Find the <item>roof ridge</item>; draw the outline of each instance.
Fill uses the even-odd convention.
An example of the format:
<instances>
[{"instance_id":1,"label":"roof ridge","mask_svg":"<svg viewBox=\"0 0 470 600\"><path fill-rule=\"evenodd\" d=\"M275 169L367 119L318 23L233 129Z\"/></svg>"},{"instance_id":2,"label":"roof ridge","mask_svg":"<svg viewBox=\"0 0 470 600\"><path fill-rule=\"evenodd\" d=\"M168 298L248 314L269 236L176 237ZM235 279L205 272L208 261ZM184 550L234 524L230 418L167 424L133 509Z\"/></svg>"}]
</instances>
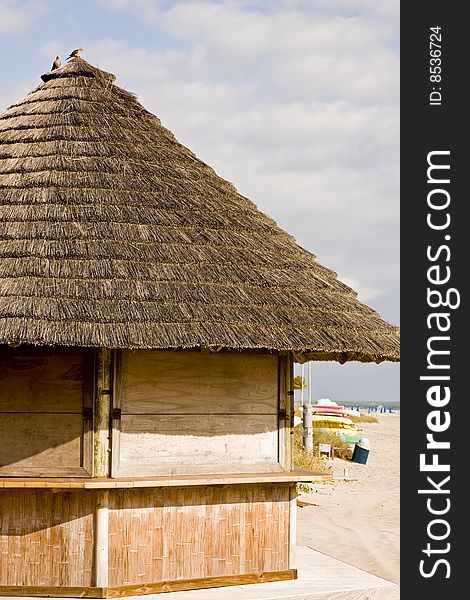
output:
<instances>
[{"instance_id":1,"label":"roof ridge","mask_svg":"<svg viewBox=\"0 0 470 600\"><path fill-rule=\"evenodd\" d=\"M79 57L74 57L61 67L47 72L41 75L41 78L45 83L51 80L66 77L74 77L78 76L85 77L92 77L113 83L117 77L113 74L100 69L92 65L85 60Z\"/></svg>"}]
</instances>

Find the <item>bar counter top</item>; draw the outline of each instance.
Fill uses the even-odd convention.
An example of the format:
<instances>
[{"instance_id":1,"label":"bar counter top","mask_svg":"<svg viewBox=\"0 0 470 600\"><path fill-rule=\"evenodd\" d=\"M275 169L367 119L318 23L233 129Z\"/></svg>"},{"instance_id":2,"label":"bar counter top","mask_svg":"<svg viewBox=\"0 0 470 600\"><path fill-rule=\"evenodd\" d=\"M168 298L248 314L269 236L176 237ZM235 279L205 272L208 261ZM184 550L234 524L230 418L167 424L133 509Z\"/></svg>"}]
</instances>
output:
<instances>
[{"instance_id":1,"label":"bar counter top","mask_svg":"<svg viewBox=\"0 0 470 600\"><path fill-rule=\"evenodd\" d=\"M243 473L223 474L185 475L145 477L107 478L79 478L75 477L65 478L45 477L41 478L35 477L0 477L0 489L23 489L27 488L63 490L123 489L197 486L245 484L256 483L276 483L317 482L331 480L333 475L300 469L288 472Z\"/></svg>"}]
</instances>

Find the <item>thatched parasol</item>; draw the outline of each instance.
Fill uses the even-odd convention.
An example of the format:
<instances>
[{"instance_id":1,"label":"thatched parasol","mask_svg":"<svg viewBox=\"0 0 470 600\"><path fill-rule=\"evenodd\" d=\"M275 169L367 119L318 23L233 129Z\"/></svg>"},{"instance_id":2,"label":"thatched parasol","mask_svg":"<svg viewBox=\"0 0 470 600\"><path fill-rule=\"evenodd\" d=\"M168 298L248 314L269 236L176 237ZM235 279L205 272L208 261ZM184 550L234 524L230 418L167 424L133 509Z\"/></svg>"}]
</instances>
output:
<instances>
[{"instance_id":1,"label":"thatched parasol","mask_svg":"<svg viewBox=\"0 0 470 600\"><path fill-rule=\"evenodd\" d=\"M398 329L382 320L376 312L358 301L354 291L338 280L335 273L321 265L289 235L185 147L128 92L114 85L114 77L77 57L64 66L41 77L45 82L0 116L0 343L17 343L118 348L209 348L293 350L298 359L381 361L399 359Z\"/></svg>"}]
</instances>

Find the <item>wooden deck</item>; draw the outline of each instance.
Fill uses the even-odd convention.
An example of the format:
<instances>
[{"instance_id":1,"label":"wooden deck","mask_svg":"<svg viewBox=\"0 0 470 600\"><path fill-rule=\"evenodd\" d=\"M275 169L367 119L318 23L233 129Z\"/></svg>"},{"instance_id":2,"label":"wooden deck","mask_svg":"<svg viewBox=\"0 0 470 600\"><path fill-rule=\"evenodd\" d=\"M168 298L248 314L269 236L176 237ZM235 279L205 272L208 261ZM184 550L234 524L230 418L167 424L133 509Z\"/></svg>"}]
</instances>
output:
<instances>
[{"instance_id":1,"label":"wooden deck","mask_svg":"<svg viewBox=\"0 0 470 600\"><path fill-rule=\"evenodd\" d=\"M399 586L376 576L307 547L297 547L297 559L298 579L286 581L228 587L222 590L219 588L169 593L165 596L159 595L145 596L150 600L221 600L280 600L284 599L289 600L399 600L400 594Z\"/></svg>"}]
</instances>

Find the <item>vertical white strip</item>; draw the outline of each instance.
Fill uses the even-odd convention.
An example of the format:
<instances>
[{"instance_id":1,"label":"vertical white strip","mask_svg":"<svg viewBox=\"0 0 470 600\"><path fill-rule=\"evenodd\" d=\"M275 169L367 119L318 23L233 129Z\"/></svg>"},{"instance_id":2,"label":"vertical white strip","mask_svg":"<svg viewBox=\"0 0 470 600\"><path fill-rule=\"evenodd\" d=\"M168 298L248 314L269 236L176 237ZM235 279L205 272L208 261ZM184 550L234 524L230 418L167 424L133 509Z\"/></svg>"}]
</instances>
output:
<instances>
[{"instance_id":1,"label":"vertical white strip","mask_svg":"<svg viewBox=\"0 0 470 600\"><path fill-rule=\"evenodd\" d=\"M108 501L109 490L97 491L96 500L96 505L94 519L94 585L97 587L108 587L108 542L109 524Z\"/></svg>"},{"instance_id":2,"label":"vertical white strip","mask_svg":"<svg viewBox=\"0 0 470 600\"><path fill-rule=\"evenodd\" d=\"M309 361L308 364L308 387L309 403L311 406L312 402L312 387L311 382L312 384L311 377L311 361Z\"/></svg>"},{"instance_id":3,"label":"vertical white strip","mask_svg":"<svg viewBox=\"0 0 470 600\"><path fill-rule=\"evenodd\" d=\"M297 518L297 495L296 484L290 486L289 516L289 569L296 569L296 540Z\"/></svg>"}]
</instances>

